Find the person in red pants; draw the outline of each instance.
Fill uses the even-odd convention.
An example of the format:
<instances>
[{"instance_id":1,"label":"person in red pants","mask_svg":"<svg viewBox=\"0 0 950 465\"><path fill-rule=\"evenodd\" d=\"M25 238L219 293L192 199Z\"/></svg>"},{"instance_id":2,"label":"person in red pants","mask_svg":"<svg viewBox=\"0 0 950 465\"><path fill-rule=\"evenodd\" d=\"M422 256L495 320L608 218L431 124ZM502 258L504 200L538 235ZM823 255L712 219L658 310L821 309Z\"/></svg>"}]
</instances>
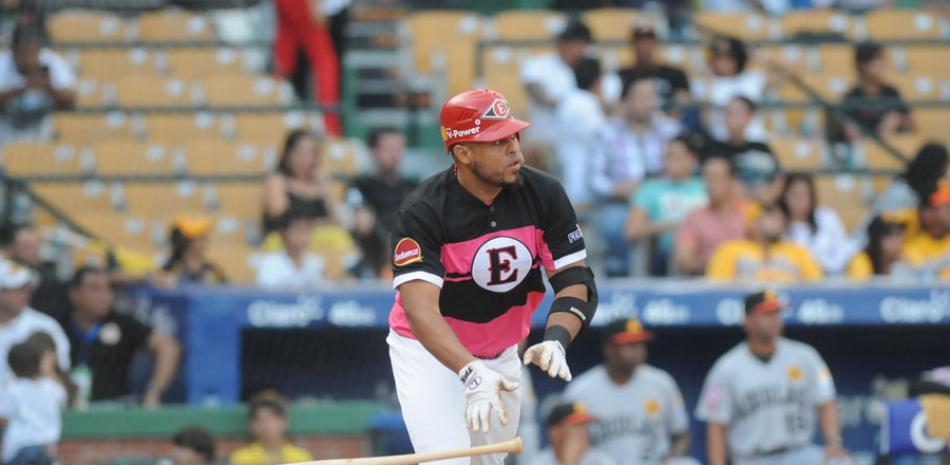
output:
<instances>
[{"instance_id":1,"label":"person in red pants","mask_svg":"<svg viewBox=\"0 0 950 465\"><path fill-rule=\"evenodd\" d=\"M340 93L339 62L328 27L326 17L319 12L319 3L312 0L274 0L278 19L277 33L273 51L276 74L282 78L289 79L295 71L298 50L303 50L310 65L313 79L315 101L322 105L334 105L339 103ZM339 114L326 112L324 119L326 130L329 135L341 135L341 122Z\"/></svg>"}]
</instances>

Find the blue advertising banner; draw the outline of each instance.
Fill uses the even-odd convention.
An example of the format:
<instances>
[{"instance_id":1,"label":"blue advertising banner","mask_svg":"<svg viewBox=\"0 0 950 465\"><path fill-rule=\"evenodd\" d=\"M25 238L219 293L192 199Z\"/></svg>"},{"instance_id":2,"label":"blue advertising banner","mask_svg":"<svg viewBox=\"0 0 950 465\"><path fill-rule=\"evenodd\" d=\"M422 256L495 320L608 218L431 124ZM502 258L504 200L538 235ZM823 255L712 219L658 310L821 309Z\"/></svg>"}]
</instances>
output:
<instances>
[{"instance_id":1,"label":"blue advertising banner","mask_svg":"<svg viewBox=\"0 0 950 465\"><path fill-rule=\"evenodd\" d=\"M887 419L882 430L881 452L885 454L926 453L936 453L944 451L950 451L950 443L944 439L931 437L926 429L927 417L919 401L915 399L908 399L889 403Z\"/></svg>"}]
</instances>

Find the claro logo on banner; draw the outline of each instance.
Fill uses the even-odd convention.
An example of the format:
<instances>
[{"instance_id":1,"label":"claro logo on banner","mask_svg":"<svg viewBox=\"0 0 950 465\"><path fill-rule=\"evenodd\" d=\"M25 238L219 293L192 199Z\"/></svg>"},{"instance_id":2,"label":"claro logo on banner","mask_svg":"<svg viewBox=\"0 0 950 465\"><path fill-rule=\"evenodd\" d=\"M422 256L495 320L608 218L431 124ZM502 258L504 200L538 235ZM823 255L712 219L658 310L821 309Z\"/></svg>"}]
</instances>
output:
<instances>
[{"instance_id":1,"label":"claro logo on banner","mask_svg":"<svg viewBox=\"0 0 950 465\"><path fill-rule=\"evenodd\" d=\"M271 300L256 300L250 303L247 308L247 315L250 325L257 327L292 328L297 327L307 327L324 320L331 325L343 327L348 326L371 326L379 323L376 311L371 307L361 305L357 300L342 300L332 303L327 311L323 306L322 300L319 296L307 295L299 295L295 301L285 302L279 302Z\"/></svg>"},{"instance_id":2,"label":"claro logo on banner","mask_svg":"<svg viewBox=\"0 0 950 465\"><path fill-rule=\"evenodd\" d=\"M880 313L882 320L888 323L935 323L940 322L950 316L950 291L931 290L928 299L916 299L904 297L888 297L883 299L880 304Z\"/></svg>"}]
</instances>

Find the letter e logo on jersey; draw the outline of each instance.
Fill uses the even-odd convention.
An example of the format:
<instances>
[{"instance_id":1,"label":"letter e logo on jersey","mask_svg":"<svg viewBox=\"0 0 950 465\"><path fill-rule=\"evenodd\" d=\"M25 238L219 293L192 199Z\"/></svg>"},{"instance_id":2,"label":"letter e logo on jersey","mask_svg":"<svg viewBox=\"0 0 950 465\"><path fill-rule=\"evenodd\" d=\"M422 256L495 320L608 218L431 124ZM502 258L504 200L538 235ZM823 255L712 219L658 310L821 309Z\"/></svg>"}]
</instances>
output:
<instances>
[{"instance_id":1,"label":"letter e logo on jersey","mask_svg":"<svg viewBox=\"0 0 950 465\"><path fill-rule=\"evenodd\" d=\"M514 288L524 280L531 268L533 259L530 250L520 241L507 237L494 237L480 246L473 259L471 272L473 279L481 288L498 293L506 292Z\"/></svg>"},{"instance_id":2,"label":"letter e logo on jersey","mask_svg":"<svg viewBox=\"0 0 950 465\"><path fill-rule=\"evenodd\" d=\"M510 115L510 109L508 103L502 99L495 99L486 111L483 113L482 118L489 119L507 119Z\"/></svg>"},{"instance_id":3,"label":"letter e logo on jersey","mask_svg":"<svg viewBox=\"0 0 950 465\"><path fill-rule=\"evenodd\" d=\"M421 248L417 242L410 238L402 238L397 244L394 251L394 264L399 267L413 263L422 261L422 257Z\"/></svg>"}]
</instances>

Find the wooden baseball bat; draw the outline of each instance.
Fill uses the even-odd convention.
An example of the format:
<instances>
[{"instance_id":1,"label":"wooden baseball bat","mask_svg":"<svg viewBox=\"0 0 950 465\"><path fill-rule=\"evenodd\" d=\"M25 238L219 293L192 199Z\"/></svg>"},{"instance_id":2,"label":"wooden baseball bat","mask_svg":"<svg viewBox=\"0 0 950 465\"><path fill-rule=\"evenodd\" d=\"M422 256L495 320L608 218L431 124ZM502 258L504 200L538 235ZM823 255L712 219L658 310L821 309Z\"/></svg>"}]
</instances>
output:
<instances>
[{"instance_id":1,"label":"wooden baseball bat","mask_svg":"<svg viewBox=\"0 0 950 465\"><path fill-rule=\"evenodd\" d=\"M374 457L339 459L321 460L295 463L285 465L411 465L425 462L498 453L511 453L520 454L523 449L523 442L519 436L513 439L497 443L460 449L437 452L419 453Z\"/></svg>"}]
</instances>

